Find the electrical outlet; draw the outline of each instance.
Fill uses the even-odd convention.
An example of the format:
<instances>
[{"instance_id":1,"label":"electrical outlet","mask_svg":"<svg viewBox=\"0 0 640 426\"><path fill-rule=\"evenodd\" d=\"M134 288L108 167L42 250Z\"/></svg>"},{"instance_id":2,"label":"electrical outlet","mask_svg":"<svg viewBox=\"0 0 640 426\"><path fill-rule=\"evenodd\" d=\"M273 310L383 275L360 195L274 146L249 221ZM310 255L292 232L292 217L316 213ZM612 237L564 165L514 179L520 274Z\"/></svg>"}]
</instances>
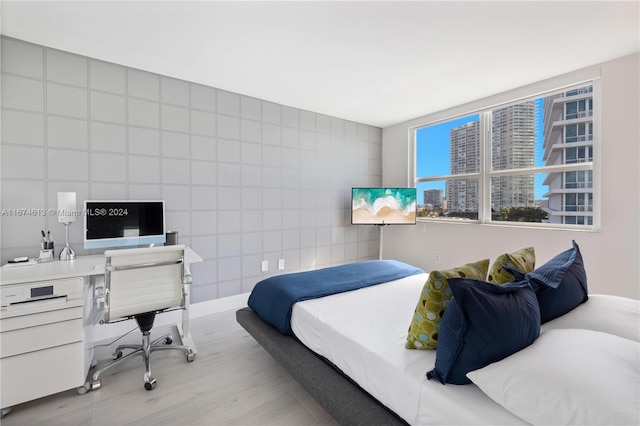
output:
<instances>
[{"instance_id":1,"label":"electrical outlet","mask_svg":"<svg viewBox=\"0 0 640 426\"><path fill-rule=\"evenodd\" d=\"M268 260L263 260L261 263L261 272L267 272L268 270Z\"/></svg>"},{"instance_id":2,"label":"electrical outlet","mask_svg":"<svg viewBox=\"0 0 640 426\"><path fill-rule=\"evenodd\" d=\"M284 260L285 259L279 259L278 262L278 270L283 270L285 269Z\"/></svg>"}]
</instances>

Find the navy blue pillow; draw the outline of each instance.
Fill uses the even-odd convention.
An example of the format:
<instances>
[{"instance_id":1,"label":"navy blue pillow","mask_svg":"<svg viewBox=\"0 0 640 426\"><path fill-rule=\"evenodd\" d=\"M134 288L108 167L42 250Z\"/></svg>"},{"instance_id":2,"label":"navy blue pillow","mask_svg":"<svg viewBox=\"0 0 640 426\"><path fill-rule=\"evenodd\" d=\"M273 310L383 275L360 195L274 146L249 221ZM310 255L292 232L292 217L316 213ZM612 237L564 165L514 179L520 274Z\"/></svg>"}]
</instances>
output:
<instances>
[{"instance_id":1,"label":"navy blue pillow","mask_svg":"<svg viewBox=\"0 0 640 426\"><path fill-rule=\"evenodd\" d=\"M540 314L535 293L527 281L507 283L501 286L491 283L465 278L451 278L447 280L454 295L444 314L441 322L436 357L435 368L427 373L428 379L438 379L441 383L466 384L472 383L466 376L468 372L478 369L504 358L531 344L538 337L540 329Z\"/></svg>"},{"instance_id":2,"label":"navy blue pillow","mask_svg":"<svg viewBox=\"0 0 640 426\"><path fill-rule=\"evenodd\" d=\"M579 247L576 242L572 241L573 247L560 253L540 267L524 275L524 279L528 280L536 292L537 299L540 307L541 324L565 314L581 304L587 301L588 297L587 277ZM516 279L522 279L522 274L516 271L508 271L513 273Z\"/></svg>"}]
</instances>

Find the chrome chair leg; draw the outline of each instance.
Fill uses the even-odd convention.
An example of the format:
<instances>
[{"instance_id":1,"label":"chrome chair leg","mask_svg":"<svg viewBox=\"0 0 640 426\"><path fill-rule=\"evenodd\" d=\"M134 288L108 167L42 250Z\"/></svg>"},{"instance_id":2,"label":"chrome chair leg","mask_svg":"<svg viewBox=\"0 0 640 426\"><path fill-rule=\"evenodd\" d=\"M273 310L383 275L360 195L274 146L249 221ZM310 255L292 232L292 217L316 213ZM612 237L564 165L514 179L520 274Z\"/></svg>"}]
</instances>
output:
<instances>
[{"instance_id":1,"label":"chrome chair leg","mask_svg":"<svg viewBox=\"0 0 640 426\"><path fill-rule=\"evenodd\" d=\"M136 350L140 348L140 345L132 344L124 344L119 346L118 346L115 352L121 351L127 349Z\"/></svg>"},{"instance_id":2,"label":"chrome chair leg","mask_svg":"<svg viewBox=\"0 0 640 426\"><path fill-rule=\"evenodd\" d=\"M150 331L145 331L142 336L143 340L142 347L144 362L145 365L144 382L145 389L150 390L154 389L156 385L156 380L151 377L150 362L151 345L150 338Z\"/></svg>"},{"instance_id":3,"label":"chrome chair leg","mask_svg":"<svg viewBox=\"0 0 640 426\"><path fill-rule=\"evenodd\" d=\"M171 334L166 334L151 341L150 331L144 331L142 334L142 345L128 344L120 345L117 349L111 362L94 371L92 377L91 390L98 390L101 386L100 376L107 370L125 360L137 356L142 356L144 361L145 368L144 377L144 387L148 390L153 390L156 386L157 380L151 376L150 356L151 352L169 350L181 350L186 356L188 362L192 362L195 358L195 353L191 347L183 345L172 344L173 338ZM133 351L123 356L122 349L130 349Z\"/></svg>"},{"instance_id":4,"label":"chrome chair leg","mask_svg":"<svg viewBox=\"0 0 640 426\"><path fill-rule=\"evenodd\" d=\"M167 333L162 336L155 339L151 342L151 347L162 345L171 345L173 341L173 336L171 333Z\"/></svg>"},{"instance_id":5,"label":"chrome chair leg","mask_svg":"<svg viewBox=\"0 0 640 426\"><path fill-rule=\"evenodd\" d=\"M132 358L136 356L143 355L142 349L138 349L125 355L126 356L121 356L112 361L100 368L94 371L92 378L92 390L96 390L101 387L101 383L99 379L102 374L103 373L112 367L127 359Z\"/></svg>"}]
</instances>

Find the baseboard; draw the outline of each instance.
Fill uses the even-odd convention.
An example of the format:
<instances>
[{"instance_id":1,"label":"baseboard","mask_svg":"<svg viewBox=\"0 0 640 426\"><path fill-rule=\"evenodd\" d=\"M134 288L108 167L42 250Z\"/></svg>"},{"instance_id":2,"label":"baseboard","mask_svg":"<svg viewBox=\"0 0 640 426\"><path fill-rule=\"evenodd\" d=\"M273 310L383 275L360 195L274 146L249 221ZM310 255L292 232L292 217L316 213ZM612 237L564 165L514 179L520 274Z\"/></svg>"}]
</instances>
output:
<instances>
[{"instance_id":1,"label":"baseboard","mask_svg":"<svg viewBox=\"0 0 640 426\"><path fill-rule=\"evenodd\" d=\"M190 319L231 310L236 310L247 306L247 301L250 293L244 293L238 295L192 304L189 308ZM137 327L135 321L132 320L109 324L96 325L93 330L93 338L94 342L99 342L116 339L133 329ZM153 327L175 324L182 321L182 311L178 310L157 315Z\"/></svg>"}]
</instances>

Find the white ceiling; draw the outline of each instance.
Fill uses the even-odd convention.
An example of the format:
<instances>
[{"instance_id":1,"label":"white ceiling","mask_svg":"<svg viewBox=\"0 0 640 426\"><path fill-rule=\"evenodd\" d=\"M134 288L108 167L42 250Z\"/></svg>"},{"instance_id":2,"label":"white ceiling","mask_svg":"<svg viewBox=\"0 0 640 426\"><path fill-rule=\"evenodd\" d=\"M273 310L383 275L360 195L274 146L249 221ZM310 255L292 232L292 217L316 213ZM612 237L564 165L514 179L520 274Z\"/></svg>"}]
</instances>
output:
<instances>
[{"instance_id":1,"label":"white ceiling","mask_svg":"<svg viewBox=\"0 0 640 426\"><path fill-rule=\"evenodd\" d=\"M12 37L124 65L179 78L283 104L377 126L384 127L640 50L639 2L525 1L412 1L408 2L390 1L287 1L283 2L209 1L100 1L3 1L1 5L1 33Z\"/></svg>"}]
</instances>

